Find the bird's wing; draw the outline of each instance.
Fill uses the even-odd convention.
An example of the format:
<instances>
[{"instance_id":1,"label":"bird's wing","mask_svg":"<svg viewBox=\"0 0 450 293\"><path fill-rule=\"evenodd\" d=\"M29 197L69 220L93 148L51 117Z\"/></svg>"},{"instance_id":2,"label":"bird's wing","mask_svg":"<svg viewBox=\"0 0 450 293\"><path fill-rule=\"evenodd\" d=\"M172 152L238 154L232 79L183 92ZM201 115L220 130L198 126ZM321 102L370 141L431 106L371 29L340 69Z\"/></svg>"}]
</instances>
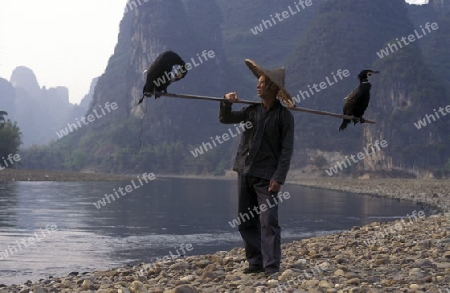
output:
<instances>
[{"instance_id":1,"label":"bird's wing","mask_svg":"<svg viewBox=\"0 0 450 293\"><path fill-rule=\"evenodd\" d=\"M356 105L362 94L362 92L360 86L358 86L344 99L345 101L343 109L344 114L352 116L353 114L353 110Z\"/></svg>"},{"instance_id":2,"label":"bird's wing","mask_svg":"<svg viewBox=\"0 0 450 293\"><path fill-rule=\"evenodd\" d=\"M350 97L354 96L359 88L359 86L358 86L354 88L353 91L348 94L343 100L345 100L349 98Z\"/></svg>"}]
</instances>

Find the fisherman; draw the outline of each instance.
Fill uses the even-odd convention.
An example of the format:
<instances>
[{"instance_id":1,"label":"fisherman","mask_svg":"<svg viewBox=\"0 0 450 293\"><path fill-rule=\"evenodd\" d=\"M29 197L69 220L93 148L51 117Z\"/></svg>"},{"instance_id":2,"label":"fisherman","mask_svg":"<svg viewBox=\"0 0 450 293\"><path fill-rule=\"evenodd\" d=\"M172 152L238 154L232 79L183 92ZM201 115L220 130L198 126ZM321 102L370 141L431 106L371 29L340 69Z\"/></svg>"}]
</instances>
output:
<instances>
[{"instance_id":1,"label":"fisherman","mask_svg":"<svg viewBox=\"0 0 450 293\"><path fill-rule=\"evenodd\" d=\"M251 121L253 127L243 132L233 168L238 174L238 214L243 218L238 228L243 240L247 259L249 266L243 272L247 274L264 272L267 278L279 272L281 260L281 229L278 223L278 205L277 196L288 172L293 151L294 133L294 121L291 112L280 103L277 96L289 107L295 106L291 97L284 86L284 80L285 72L284 68L265 70L253 61L246 58L245 63L258 79L257 88L257 94L261 99L261 103L255 104L236 111L232 111L232 104L241 101L236 92L227 93L224 97L226 101L221 101L219 113L219 122L229 124Z\"/></svg>"}]
</instances>

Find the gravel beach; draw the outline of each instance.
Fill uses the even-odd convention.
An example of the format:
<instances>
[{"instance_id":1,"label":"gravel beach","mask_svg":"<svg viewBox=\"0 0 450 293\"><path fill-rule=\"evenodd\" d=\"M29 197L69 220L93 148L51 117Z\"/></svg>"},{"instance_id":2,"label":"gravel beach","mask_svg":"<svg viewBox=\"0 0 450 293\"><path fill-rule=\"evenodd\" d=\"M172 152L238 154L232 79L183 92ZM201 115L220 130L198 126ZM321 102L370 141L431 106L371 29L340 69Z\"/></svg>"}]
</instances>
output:
<instances>
[{"instance_id":1,"label":"gravel beach","mask_svg":"<svg viewBox=\"0 0 450 293\"><path fill-rule=\"evenodd\" d=\"M107 271L81 272L74 272L64 277L55 277L33 283L8 286L0 284L0 293L20 292L25 293L64 292L131 293L159 292L163 293L204 292L241 292L245 293L262 292L340 292L344 293L371 292L450 292L450 181L397 179L298 179L291 183L318 188L322 188L408 200L433 206L435 211L417 209L399 220L387 223L374 223L339 233L291 242L282 246L282 264L280 273L269 278L264 277L264 273L249 275L242 274L242 270L247 267L243 248L235 248L230 251L221 251L213 254L170 259L163 262L111 269Z\"/></svg>"}]
</instances>

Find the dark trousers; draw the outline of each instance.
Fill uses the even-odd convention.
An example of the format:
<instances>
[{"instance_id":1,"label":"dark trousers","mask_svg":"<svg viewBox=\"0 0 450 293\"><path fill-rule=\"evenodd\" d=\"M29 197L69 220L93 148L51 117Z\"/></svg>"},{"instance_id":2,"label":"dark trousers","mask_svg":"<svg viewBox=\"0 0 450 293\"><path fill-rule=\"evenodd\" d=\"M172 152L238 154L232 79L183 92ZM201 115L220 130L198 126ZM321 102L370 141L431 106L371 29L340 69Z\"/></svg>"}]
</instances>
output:
<instances>
[{"instance_id":1,"label":"dark trousers","mask_svg":"<svg viewBox=\"0 0 450 293\"><path fill-rule=\"evenodd\" d=\"M247 259L250 265L263 266L266 270L279 269L281 258L281 229L278 224L278 206L275 193L270 193L268 189L270 181L268 180L239 174L238 184L239 192L238 214L241 221L239 227L239 231L243 240Z\"/></svg>"}]
</instances>

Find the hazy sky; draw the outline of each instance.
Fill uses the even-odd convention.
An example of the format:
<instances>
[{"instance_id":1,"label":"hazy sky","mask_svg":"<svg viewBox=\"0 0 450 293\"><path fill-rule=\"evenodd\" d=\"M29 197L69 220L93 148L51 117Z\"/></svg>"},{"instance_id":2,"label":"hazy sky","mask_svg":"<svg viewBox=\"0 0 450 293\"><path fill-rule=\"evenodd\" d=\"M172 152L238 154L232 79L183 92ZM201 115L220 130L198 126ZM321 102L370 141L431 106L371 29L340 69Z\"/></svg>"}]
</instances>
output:
<instances>
[{"instance_id":1,"label":"hazy sky","mask_svg":"<svg viewBox=\"0 0 450 293\"><path fill-rule=\"evenodd\" d=\"M117 42L120 21L123 16L127 0L0 0L0 77L9 79L14 68L23 65L32 69L36 75L40 86L52 87L57 86L67 86L69 90L69 95L71 103L78 103L89 90L90 83L93 78L102 74Z\"/></svg>"},{"instance_id":2,"label":"hazy sky","mask_svg":"<svg viewBox=\"0 0 450 293\"><path fill-rule=\"evenodd\" d=\"M35 73L41 87L65 86L69 88L69 98L72 103L79 103L84 96L88 92L91 80L103 73L116 44L120 21L123 16L127 0L0 0L0 77L9 79L14 68L22 65L31 68ZM428 0L405 0L410 3L428 3ZM142 6L151 3L142 1Z\"/></svg>"}]
</instances>

